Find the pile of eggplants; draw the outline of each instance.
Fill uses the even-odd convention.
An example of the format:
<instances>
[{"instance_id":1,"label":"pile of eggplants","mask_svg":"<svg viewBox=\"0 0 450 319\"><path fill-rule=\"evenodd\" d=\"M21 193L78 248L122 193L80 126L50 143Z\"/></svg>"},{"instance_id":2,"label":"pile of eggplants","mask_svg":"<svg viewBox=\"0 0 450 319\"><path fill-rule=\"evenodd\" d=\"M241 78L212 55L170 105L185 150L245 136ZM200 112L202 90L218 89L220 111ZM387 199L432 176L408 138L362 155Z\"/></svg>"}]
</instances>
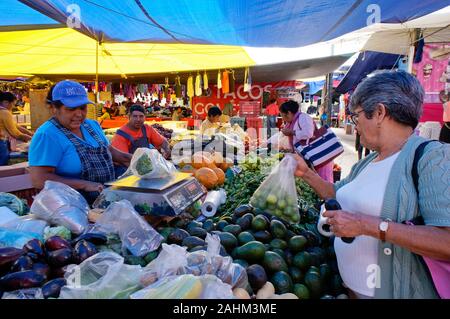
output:
<instances>
[{"instance_id":1,"label":"pile of eggplants","mask_svg":"<svg viewBox=\"0 0 450 319\"><path fill-rule=\"evenodd\" d=\"M96 245L104 245L107 241L107 237L100 233L88 233L80 236L69 242L60 236L53 236L49 238L43 243L37 239L30 240L20 249L9 247L0 248L0 297L5 292L40 287L44 298L58 298L62 287L66 285L66 281L63 276L69 264L79 264L97 253Z\"/></svg>"}]
</instances>

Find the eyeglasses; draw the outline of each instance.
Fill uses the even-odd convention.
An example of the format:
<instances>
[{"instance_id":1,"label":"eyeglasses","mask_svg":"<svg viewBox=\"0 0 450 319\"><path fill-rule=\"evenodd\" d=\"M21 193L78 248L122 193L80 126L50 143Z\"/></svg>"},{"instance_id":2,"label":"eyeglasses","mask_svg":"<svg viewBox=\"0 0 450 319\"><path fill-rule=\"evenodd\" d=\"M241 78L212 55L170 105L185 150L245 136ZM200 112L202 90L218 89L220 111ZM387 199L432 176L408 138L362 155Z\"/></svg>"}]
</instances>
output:
<instances>
[{"instance_id":1,"label":"eyeglasses","mask_svg":"<svg viewBox=\"0 0 450 319\"><path fill-rule=\"evenodd\" d=\"M362 111L356 112L351 114L350 117L351 120L355 126L358 125L358 121L359 115L360 113L364 112L364 110L360 110Z\"/></svg>"}]
</instances>

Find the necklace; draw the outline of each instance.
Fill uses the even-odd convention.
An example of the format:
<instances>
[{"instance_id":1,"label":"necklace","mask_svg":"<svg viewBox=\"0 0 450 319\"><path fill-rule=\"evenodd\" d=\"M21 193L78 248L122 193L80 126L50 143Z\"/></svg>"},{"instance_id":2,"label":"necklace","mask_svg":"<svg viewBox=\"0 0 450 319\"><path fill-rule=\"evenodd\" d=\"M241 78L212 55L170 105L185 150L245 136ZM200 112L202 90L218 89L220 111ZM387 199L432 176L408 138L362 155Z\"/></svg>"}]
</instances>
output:
<instances>
[{"instance_id":1,"label":"necklace","mask_svg":"<svg viewBox=\"0 0 450 319\"><path fill-rule=\"evenodd\" d=\"M380 161L386 159L390 157L401 150L406 143L408 141L409 137L405 139L402 143L386 156L385 155L383 159L380 159L380 153L378 156L378 161Z\"/></svg>"}]
</instances>

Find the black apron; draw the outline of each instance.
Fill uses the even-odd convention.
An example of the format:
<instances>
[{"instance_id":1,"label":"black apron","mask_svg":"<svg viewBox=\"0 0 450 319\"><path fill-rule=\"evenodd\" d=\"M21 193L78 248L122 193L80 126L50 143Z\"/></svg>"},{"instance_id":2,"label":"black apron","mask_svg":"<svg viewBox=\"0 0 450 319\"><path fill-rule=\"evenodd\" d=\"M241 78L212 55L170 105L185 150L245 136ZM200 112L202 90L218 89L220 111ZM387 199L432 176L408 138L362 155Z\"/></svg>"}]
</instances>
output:
<instances>
[{"instance_id":1,"label":"black apron","mask_svg":"<svg viewBox=\"0 0 450 319\"><path fill-rule=\"evenodd\" d=\"M138 148L149 148L151 149L155 147L150 143L149 143L148 139L145 125L144 124L141 128L141 129L143 136L137 139L135 139L130 135L120 129L115 132L119 135L130 141L129 153L133 154Z\"/></svg>"},{"instance_id":2,"label":"black apron","mask_svg":"<svg viewBox=\"0 0 450 319\"><path fill-rule=\"evenodd\" d=\"M97 148L86 143L82 143L74 134L64 127L54 118L49 121L58 128L73 144L79 156L81 163L81 179L89 181L103 184L106 182L114 180L115 175L112 157L107 145L90 126L85 121L82 125L86 130L95 140L99 145ZM98 196L100 192L91 192L79 191L86 199L90 205L92 204Z\"/></svg>"}]
</instances>

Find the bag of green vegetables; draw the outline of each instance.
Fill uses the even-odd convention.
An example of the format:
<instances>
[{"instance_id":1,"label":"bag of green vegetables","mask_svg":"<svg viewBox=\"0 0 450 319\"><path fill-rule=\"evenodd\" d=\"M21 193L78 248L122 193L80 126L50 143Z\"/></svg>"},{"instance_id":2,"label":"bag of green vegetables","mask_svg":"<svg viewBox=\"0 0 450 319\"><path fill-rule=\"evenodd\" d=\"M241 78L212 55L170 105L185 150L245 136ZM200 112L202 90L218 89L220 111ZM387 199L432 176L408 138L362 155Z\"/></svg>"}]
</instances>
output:
<instances>
[{"instance_id":1,"label":"bag of green vegetables","mask_svg":"<svg viewBox=\"0 0 450 319\"><path fill-rule=\"evenodd\" d=\"M163 178L171 176L177 171L175 167L172 163L168 161L155 149L142 148L138 148L133 155L131 160L130 165L127 171L123 176L134 175L140 177L144 179Z\"/></svg>"}]
</instances>

